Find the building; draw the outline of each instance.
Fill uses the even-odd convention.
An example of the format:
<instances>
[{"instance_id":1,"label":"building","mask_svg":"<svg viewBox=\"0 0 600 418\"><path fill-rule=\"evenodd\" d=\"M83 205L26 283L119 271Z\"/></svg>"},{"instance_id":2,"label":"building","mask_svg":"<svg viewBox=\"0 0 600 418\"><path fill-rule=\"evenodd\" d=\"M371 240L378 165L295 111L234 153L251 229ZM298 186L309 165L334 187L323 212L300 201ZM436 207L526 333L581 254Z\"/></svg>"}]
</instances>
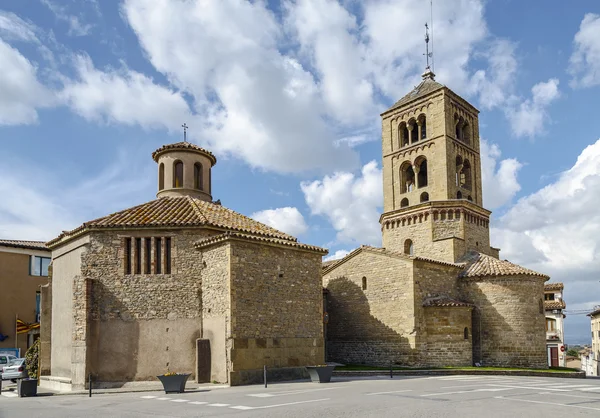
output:
<instances>
[{"instance_id":1,"label":"building","mask_svg":"<svg viewBox=\"0 0 600 418\"><path fill-rule=\"evenodd\" d=\"M24 356L26 351L39 335L40 293L40 286L47 284L48 268L50 261L50 252L43 242L0 239L0 351L13 352L18 355ZM17 319L24 322L24 332L17 334Z\"/></svg>"},{"instance_id":2,"label":"building","mask_svg":"<svg viewBox=\"0 0 600 418\"><path fill-rule=\"evenodd\" d=\"M600 306L596 306L593 312L587 315L591 320L591 327L592 343L591 348L580 354L581 354L581 367L586 373L586 375L593 376L600 376Z\"/></svg>"},{"instance_id":3,"label":"building","mask_svg":"<svg viewBox=\"0 0 600 418\"><path fill-rule=\"evenodd\" d=\"M362 246L336 262L323 267L323 282L328 291L327 360L344 363L388 365L392 362L408 366L469 366L475 364L486 366L547 367L544 299L544 283L549 277L499 258L499 249L490 246L489 221L491 212L483 207L478 110L447 87L435 81L435 76L428 67L421 83L382 114L382 139L384 211L380 218L383 248Z\"/></svg>"},{"instance_id":4,"label":"building","mask_svg":"<svg viewBox=\"0 0 600 418\"><path fill-rule=\"evenodd\" d=\"M546 342L548 358L548 365L552 367L567 367L566 360L566 350L564 336L564 321L565 315L562 311L567 308L563 298L564 291L564 287L563 283L547 283L544 287L544 305L546 321Z\"/></svg>"},{"instance_id":5,"label":"building","mask_svg":"<svg viewBox=\"0 0 600 418\"><path fill-rule=\"evenodd\" d=\"M324 360L322 291L320 271L324 249L300 243L293 237L226 208L212 199L211 172L217 158L208 151L184 141L159 148L151 155L158 166L158 192L155 200L87 222L49 242L52 253L51 281L43 302L51 307L41 320L51 325L42 337L43 346L49 346L50 357L43 357L44 385L65 389L83 388L90 373L98 384L109 385L129 381L151 380L168 371L192 373L199 382L226 382L234 385L262 380L264 364L280 377L300 376L305 365L322 364Z\"/></svg>"}]
</instances>

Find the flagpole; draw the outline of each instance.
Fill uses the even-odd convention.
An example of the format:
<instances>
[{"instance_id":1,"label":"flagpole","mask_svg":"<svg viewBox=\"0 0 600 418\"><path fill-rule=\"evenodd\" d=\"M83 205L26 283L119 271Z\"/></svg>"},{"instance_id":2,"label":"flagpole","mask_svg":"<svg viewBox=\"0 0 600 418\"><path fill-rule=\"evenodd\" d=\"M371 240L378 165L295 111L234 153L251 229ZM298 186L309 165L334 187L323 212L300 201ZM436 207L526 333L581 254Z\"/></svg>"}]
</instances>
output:
<instances>
[{"instance_id":1,"label":"flagpole","mask_svg":"<svg viewBox=\"0 0 600 418\"><path fill-rule=\"evenodd\" d=\"M15 316L15 347L18 351L18 354L20 358L20 351L18 347L18 313L16 313Z\"/></svg>"}]
</instances>

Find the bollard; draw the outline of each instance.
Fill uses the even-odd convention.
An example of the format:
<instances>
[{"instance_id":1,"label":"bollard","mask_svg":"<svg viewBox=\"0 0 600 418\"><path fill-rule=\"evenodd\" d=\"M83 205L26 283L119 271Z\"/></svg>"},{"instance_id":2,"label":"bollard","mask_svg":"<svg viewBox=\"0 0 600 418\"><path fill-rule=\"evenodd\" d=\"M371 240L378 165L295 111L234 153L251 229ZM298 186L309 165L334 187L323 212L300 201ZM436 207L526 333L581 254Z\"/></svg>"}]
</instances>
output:
<instances>
[{"instance_id":1,"label":"bollard","mask_svg":"<svg viewBox=\"0 0 600 418\"><path fill-rule=\"evenodd\" d=\"M267 367L268 366L264 365L264 387L267 388Z\"/></svg>"},{"instance_id":2,"label":"bollard","mask_svg":"<svg viewBox=\"0 0 600 418\"><path fill-rule=\"evenodd\" d=\"M89 397L92 397L92 377L91 372L88 376L89 395Z\"/></svg>"},{"instance_id":3,"label":"bollard","mask_svg":"<svg viewBox=\"0 0 600 418\"><path fill-rule=\"evenodd\" d=\"M391 360L390 363L390 378L393 378L393 364Z\"/></svg>"}]
</instances>

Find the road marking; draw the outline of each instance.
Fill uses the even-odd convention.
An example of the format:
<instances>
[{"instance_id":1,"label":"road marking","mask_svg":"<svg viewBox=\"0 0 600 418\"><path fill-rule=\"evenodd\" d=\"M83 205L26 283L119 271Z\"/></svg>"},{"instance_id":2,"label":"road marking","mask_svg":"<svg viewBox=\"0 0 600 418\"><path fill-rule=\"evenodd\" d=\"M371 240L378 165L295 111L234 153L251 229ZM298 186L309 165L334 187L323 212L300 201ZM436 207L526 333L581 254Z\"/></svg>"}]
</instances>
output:
<instances>
[{"instance_id":1,"label":"road marking","mask_svg":"<svg viewBox=\"0 0 600 418\"><path fill-rule=\"evenodd\" d=\"M212 404L207 404L207 406L220 407L225 407L230 406L230 404L216 403Z\"/></svg>"},{"instance_id":2,"label":"road marking","mask_svg":"<svg viewBox=\"0 0 600 418\"><path fill-rule=\"evenodd\" d=\"M9 397L16 397L19 395L15 393L2 393L2 396Z\"/></svg>"},{"instance_id":3,"label":"road marking","mask_svg":"<svg viewBox=\"0 0 600 418\"><path fill-rule=\"evenodd\" d=\"M559 385L557 386L548 387L550 390L550 388L563 389L583 388L591 388L595 386L587 385ZM577 390L581 390L583 389L579 389Z\"/></svg>"},{"instance_id":4,"label":"road marking","mask_svg":"<svg viewBox=\"0 0 600 418\"><path fill-rule=\"evenodd\" d=\"M578 405L566 404L550 402L527 400L515 398L507 398L500 396L494 398L497 399L501 399L509 401L518 401L530 403L544 404L548 405L563 406L567 407L584 409L595 410L600 411L600 408L587 407Z\"/></svg>"},{"instance_id":5,"label":"road marking","mask_svg":"<svg viewBox=\"0 0 600 418\"><path fill-rule=\"evenodd\" d=\"M583 388L577 390L584 391L589 391L600 390L600 386L596 386L598 387L595 387Z\"/></svg>"},{"instance_id":6,"label":"road marking","mask_svg":"<svg viewBox=\"0 0 600 418\"><path fill-rule=\"evenodd\" d=\"M587 399L596 400L600 400L600 398L596 397L584 396L578 395L574 395L559 393L552 393L554 396L560 396L571 397ZM551 394L551 393L549 392L541 392L537 394L544 395Z\"/></svg>"},{"instance_id":7,"label":"road marking","mask_svg":"<svg viewBox=\"0 0 600 418\"><path fill-rule=\"evenodd\" d=\"M571 390L563 389L558 389L546 387L518 386L514 385L502 384L489 384L489 386L509 387L510 388L517 389L538 390L545 390L561 392L567 392Z\"/></svg>"},{"instance_id":8,"label":"road marking","mask_svg":"<svg viewBox=\"0 0 600 418\"><path fill-rule=\"evenodd\" d=\"M146 396L141 396L142 399L153 399L158 397L153 395L148 395Z\"/></svg>"},{"instance_id":9,"label":"road marking","mask_svg":"<svg viewBox=\"0 0 600 418\"><path fill-rule=\"evenodd\" d=\"M374 393L369 393L365 394L366 396L375 395L389 394L394 393L396 393L409 392L413 390L399 390L397 391L380 392Z\"/></svg>"},{"instance_id":10,"label":"road marking","mask_svg":"<svg viewBox=\"0 0 600 418\"><path fill-rule=\"evenodd\" d=\"M481 388L483 389L479 389L464 391L445 392L441 393L434 393L419 395L423 397L432 396L439 396L444 395L463 394L467 393L484 392L492 392L510 390L509 388Z\"/></svg>"},{"instance_id":11,"label":"road marking","mask_svg":"<svg viewBox=\"0 0 600 418\"><path fill-rule=\"evenodd\" d=\"M257 407L253 407L253 409L264 409L277 407L294 405L307 403L311 403L325 401L330 400L330 398L325 398L323 399L311 400L303 401L299 401L295 402L287 403L272 405L263 406Z\"/></svg>"},{"instance_id":12,"label":"road marking","mask_svg":"<svg viewBox=\"0 0 600 418\"><path fill-rule=\"evenodd\" d=\"M160 398L156 398L156 400L164 401L165 400L170 400L171 398L166 397L162 397Z\"/></svg>"},{"instance_id":13,"label":"road marking","mask_svg":"<svg viewBox=\"0 0 600 418\"><path fill-rule=\"evenodd\" d=\"M189 402L189 400L187 399L171 399L172 402L176 402L180 403L185 402Z\"/></svg>"},{"instance_id":14,"label":"road marking","mask_svg":"<svg viewBox=\"0 0 600 418\"><path fill-rule=\"evenodd\" d=\"M192 401L194 402L189 402L190 404L199 405L203 405L208 404L208 402L198 401Z\"/></svg>"},{"instance_id":15,"label":"road marking","mask_svg":"<svg viewBox=\"0 0 600 418\"><path fill-rule=\"evenodd\" d=\"M234 406L230 407L231 409L246 410L250 410L254 409L254 407L244 406Z\"/></svg>"},{"instance_id":16,"label":"road marking","mask_svg":"<svg viewBox=\"0 0 600 418\"><path fill-rule=\"evenodd\" d=\"M266 393L248 394L247 396L263 398L269 397L284 396L291 395L300 394L319 391L331 390L342 389L341 387L334 387L330 388L310 389L305 390L287 391L280 392L274 393Z\"/></svg>"}]
</instances>

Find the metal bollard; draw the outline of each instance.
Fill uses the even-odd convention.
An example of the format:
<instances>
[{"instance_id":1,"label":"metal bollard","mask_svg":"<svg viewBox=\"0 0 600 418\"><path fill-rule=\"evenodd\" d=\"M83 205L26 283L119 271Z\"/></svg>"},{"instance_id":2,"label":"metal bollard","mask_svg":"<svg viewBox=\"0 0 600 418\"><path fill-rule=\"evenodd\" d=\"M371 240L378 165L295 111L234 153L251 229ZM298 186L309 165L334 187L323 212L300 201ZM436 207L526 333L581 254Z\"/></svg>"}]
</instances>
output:
<instances>
[{"instance_id":1,"label":"metal bollard","mask_svg":"<svg viewBox=\"0 0 600 418\"><path fill-rule=\"evenodd\" d=\"M88 376L89 395L89 397L92 397L92 377L91 372Z\"/></svg>"},{"instance_id":2,"label":"metal bollard","mask_svg":"<svg viewBox=\"0 0 600 418\"><path fill-rule=\"evenodd\" d=\"M268 366L264 365L264 387L267 388L267 367Z\"/></svg>"},{"instance_id":3,"label":"metal bollard","mask_svg":"<svg viewBox=\"0 0 600 418\"><path fill-rule=\"evenodd\" d=\"M390 378L393 378L393 364L391 360L390 363Z\"/></svg>"}]
</instances>

